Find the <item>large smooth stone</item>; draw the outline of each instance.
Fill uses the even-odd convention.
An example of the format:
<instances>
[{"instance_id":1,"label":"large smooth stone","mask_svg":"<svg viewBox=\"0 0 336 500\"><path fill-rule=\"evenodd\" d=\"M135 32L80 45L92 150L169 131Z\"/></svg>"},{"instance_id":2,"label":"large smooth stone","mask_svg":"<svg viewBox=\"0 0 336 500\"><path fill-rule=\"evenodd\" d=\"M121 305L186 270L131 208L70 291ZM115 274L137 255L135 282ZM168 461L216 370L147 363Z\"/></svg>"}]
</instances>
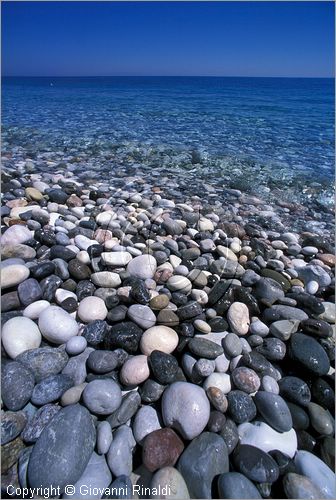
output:
<instances>
[{"instance_id":1,"label":"large smooth stone","mask_svg":"<svg viewBox=\"0 0 336 500\"><path fill-rule=\"evenodd\" d=\"M140 349L142 353L148 356L155 350L159 350L168 354L172 353L178 345L179 338L176 332L172 328L161 325L159 326L154 326L146 330L143 334L140 340Z\"/></svg>"},{"instance_id":2,"label":"large smooth stone","mask_svg":"<svg viewBox=\"0 0 336 500\"><path fill-rule=\"evenodd\" d=\"M175 382L168 387L164 392L162 398L162 414L165 425L176 429L181 435L185 439L191 440L200 434L208 423L210 412L210 404L205 392L200 386L186 382Z\"/></svg>"},{"instance_id":3,"label":"large smooth stone","mask_svg":"<svg viewBox=\"0 0 336 500\"><path fill-rule=\"evenodd\" d=\"M320 489L316 487L312 481L307 477L292 472L285 475L283 481L284 490L286 495L286 498L291 499L308 499L317 500L322 498L322 493Z\"/></svg>"},{"instance_id":4,"label":"large smooth stone","mask_svg":"<svg viewBox=\"0 0 336 500\"><path fill-rule=\"evenodd\" d=\"M250 445L240 445L233 451L233 459L235 467L243 474L252 481L264 483L265 482L273 483L279 478L279 468L276 462L270 455L258 448Z\"/></svg>"},{"instance_id":5,"label":"large smooth stone","mask_svg":"<svg viewBox=\"0 0 336 500\"><path fill-rule=\"evenodd\" d=\"M289 409L286 403L281 396L264 391L258 391L254 397L254 401L256 405L259 412L264 418L269 425L279 432L289 432L293 425L291 414Z\"/></svg>"},{"instance_id":6,"label":"large smooth stone","mask_svg":"<svg viewBox=\"0 0 336 500\"><path fill-rule=\"evenodd\" d=\"M254 484L246 477L242 474L237 472L226 472L228 473L221 474L218 479L218 485L219 497L225 499L258 499L262 498L258 490Z\"/></svg>"},{"instance_id":7,"label":"large smooth stone","mask_svg":"<svg viewBox=\"0 0 336 500\"><path fill-rule=\"evenodd\" d=\"M335 499L336 495L336 488L335 475L331 469L321 460L318 457L307 451L299 450L295 457L295 464L297 472L309 478L317 488L321 490L325 498Z\"/></svg>"},{"instance_id":8,"label":"large smooth stone","mask_svg":"<svg viewBox=\"0 0 336 500\"><path fill-rule=\"evenodd\" d=\"M154 326L156 322L156 317L152 310L147 306L139 304L132 304L128 309L127 313L130 319L140 326L140 327L144 329L148 329Z\"/></svg>"},{"instance_id":9,"label":"large smooth stone","mask_svg":"<svg viewBox=\"0 0 336 500\"><path fill-rule=\"evenodd\" d=\"M56 306L50 306L41 312L39 318L38 325L43 337L55 344L62 344L67 342L72 337L78 334L79 326L72 316L60 307Z\"/></svg>"},{"instance_id":10,"label":"large smooth stone","mask_svg":"<svg viewBox=\"0 0 336 500\"><path fill-rule=\"evenodd\" d=\"M55 375L61 372L68 362L68 356L62 347L58 348L42 347L41 348L28 350L18 356L17 361L19 361L32 370L37 384L42 380L51 375Z\"/></svg>"},{"instance_id":11,"label":"large smooth stone","mask_svg":"<svg viewBox=\"0 0 336 500\"><path fill-rule=\"evenodd\" d=\"M29 277L30 271L25 265L19 264L14 264L5 267L1 269L1 288L4 289L15 286L27 279Z\"/></svg>"},{"instance_id":12,"label":"large smooth stone","mask_svg":"<svg viewBox=\"0 0 336 500\"><path fill-rule=\"evenodd\" d=\"M24 226L19 224L14 225L9 227L2 236L1 241L3 245L12 245L24 243L32 238L32 233L28 228Z\"/></svg>"},{"instance_id":13,"label":"large smooth stone","mask_svg":"<svg viewBox=\"0 0 336 500\"><path fill-rule=\"evenodd\" d=\"M329 411L326 410L321 406L313 402L309 402L307 408L309 413L311 426L321 435L332 435L334 432L334 424L333 419Z\"/></svg>"},{"instance_id":14,"label":"large smooth stone","mask_svg":"<svg viewBox=\"0 0 336 500\"><path fill-rule=\"evenodd\" d=\"M42 337L38 326L31 319L24 317L14 317L5 323L2 330L2 343L8 356L14 359L22 353L30 349L38 348L40 346Z\"/></svg>"},{"instance_id":15,"label":"large smooth stone","mask_svg":"<svg viewBox=\"0 0 336 500\"><path fill-rule=\"evenodd\" d=\"M329 286L331 282L331 278L327 272L319 265L309 265L302 267L298 270L298 275L300 279L303 279L306 285L312 281L316 281L320 287L325 287Z\"/></svg>"},{"instance_id":16,"label":"large smooth stone","mask_svg":"<svg viewBox=\"0 0 336 500\"><path fill-rule=\"evenodd\" d=\"M187 486L185 481L183 477L178 470L172 467L164 467L156 472L153 476L151 480L150 487L152 489L152 493L151 498L156 499L169 499L173 500L188 499L190 498ZM154 493L154 489L156 490Z\"/></svg>"},{"instance_id":17,"label":"large smooth stone","mask_svg":"<svg viewBox=\"0 0 336 500\"><path fill-rule=\"evenodd\" d=\"M35 381L33 373L25 366L21 363L14 361L2 363L1 370L1 395L3 403L8 410L16 411L22 409L30 399L35 385Z\"/></svg>"},{"instance_id":18,"label":"large smooth stone","mask_svg":"<svg viewBox=\"0 0 336 500\"><path fill-rule=\"evenodd\" d=\"M276 431L266 423L258 421L252 422L254 423L246 422L238 426L238 431L240 439L240 443L254 446L266 452L276 449L289 456L293 457L297 449L297 440L296 433L293 428L290 431L281 433Z\"/></svg>"},{"instance_id":19,"label":"large smooth stone","mask_svg":"<svg viewBox=\"0 0 336 500\"><path fill-rule=\"evenodd\" d=\"M87 409L77 404L66 407L59 411L52 421L44 430L34 446L29 462L28 469L28 477L29 483L32 488L37 487L50 488L51 486L60 487L60 491L63 492L66 485L74 485L79 479L83 473L88 463L94 449L96 438L96 433L92 418Z\"/></svg>"},{"instance_id":20,"label":"large smooth stone","mask_svg":"<svg viewBox=\"0 0 336 500\"><path fill-rule=\"evenodd\" d=\"M91 499L100 499L104 490L108 488L112 480L112 475L104 457L93 452L87 465L82 475L74 485L74 494L72 495L63 494L62 499L82 498L88 498L88 494Z\"/></svg>"},{"instance_id":21,"label":"large smooth stone","mask_svg":"<svg viewBox=\"0 0 336 500\"><path fill-rule=\"evenodd\" d=\"M244 303L240 302L232 303L227 312L227 318L230 326L233 333L235 333L240 336L245 335L248 333L250 323L248 307Z\"/></svg>"},{"instance_id":22,"label":"large smooth stone","mask_svg":"<svg viewBox=\"0 0 336 500\"><path fill-rule=\"evenodd\" d=\"M108 312L104 302L101 298L93 296L89 296L91 297L86 297L80 301L77 312L78 316L80 320L86 323L93 321L100 320L104 320L106 317Z\"/></svg>"},{"instance_id":23,"label":"large smooth stone","mask_svg":"<svg viewBox=\"0 0 336 500\"><path fill-rule=\"evenodd\" d=\"M213 479L216 475L225 473L229 471L229 466L228 451L224 439L216 434L209 432L204 432L193 440L188 446L181 456L178 463L178 468L185 480L188 488L189 493L192 498L212 498L211 492Z\"/></svg>"},{"instance_id":24,"label":"large smooth stone","mask_svg":"<svg viewBox=\"0 0 336 500\"><path fill-rule=\"evenodd\" d=\"M319 376L327 374L330 368L330 362L327 354L318 341L311 337L300 333L292 335L290 342L290 355L294 360L300 362L306 369Z\"/></svg>"},{"instance_id":25,"label":"large smooth stone","mask_svg":"<svg viewBox=\"0 0 336 500\"><path fill-rule=\"evenodd\" d=\"M143 279L153 278L157 268L157 264L156 259L152 256L148 254L142 255L136 257L128 263L127 268L128 273L132 276L137 277Z\"/></svg>"},{"instance_id":26,"label":"large smooth stone","mask_svg":"<svg viewBox=\"0 0 336 500\"><path fill-rule=\"evenodd\" d=\"M100 415L110 415L120 406L122 397L120 388L116 382L110 379L98 379L92 381L86 385L82 395L85 406L93 413Z\"/></svg>"}]
</instances>

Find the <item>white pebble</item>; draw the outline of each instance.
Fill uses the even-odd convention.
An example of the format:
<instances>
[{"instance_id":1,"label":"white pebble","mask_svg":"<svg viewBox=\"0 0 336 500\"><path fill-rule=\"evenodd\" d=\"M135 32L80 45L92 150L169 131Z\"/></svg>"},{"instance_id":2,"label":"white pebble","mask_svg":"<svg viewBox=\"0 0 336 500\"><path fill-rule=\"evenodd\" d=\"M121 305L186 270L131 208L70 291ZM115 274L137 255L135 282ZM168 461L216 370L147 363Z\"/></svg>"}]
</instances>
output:
<instances>
[{"instance_id":1,"label":"white pebble","mask_svg":"<svg viewBox=\"0 0 336 500\"><path fill-rule=\"evenodd\" d=\"M42 337L38 326L30 319L26 317L14 317L5 323L2 329L2 343L6 352L10 358L15 359L20 354L27 350L37 348L40 346Z\"/></svg>"}]
</instances>

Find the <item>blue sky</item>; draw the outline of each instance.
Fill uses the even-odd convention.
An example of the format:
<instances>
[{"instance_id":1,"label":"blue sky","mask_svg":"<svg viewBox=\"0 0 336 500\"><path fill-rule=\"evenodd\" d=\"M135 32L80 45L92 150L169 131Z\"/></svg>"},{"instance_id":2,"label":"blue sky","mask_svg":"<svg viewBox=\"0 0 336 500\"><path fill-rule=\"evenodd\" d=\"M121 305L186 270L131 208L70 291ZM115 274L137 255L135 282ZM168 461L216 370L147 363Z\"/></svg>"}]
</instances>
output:
<instances>
[{"instance_id":1,"label":"blue sky","mask_svg":"<svg viewBox=\"0 0 336 500\"><path fill-rule=\"evenodd\" d=\"M102 2L4 2L2 6L2 75L47 76L173 75L244 76L287 76L328 77L333 76L334 56L334 2Z\"/></svg>"}]
</instances>

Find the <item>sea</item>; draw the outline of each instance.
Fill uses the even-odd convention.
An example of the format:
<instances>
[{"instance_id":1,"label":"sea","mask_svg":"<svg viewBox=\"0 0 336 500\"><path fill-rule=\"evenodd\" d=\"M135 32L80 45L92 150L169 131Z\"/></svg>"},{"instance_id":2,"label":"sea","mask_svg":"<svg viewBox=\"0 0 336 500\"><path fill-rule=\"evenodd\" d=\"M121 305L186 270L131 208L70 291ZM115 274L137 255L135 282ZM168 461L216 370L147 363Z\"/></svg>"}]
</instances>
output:
<instances>
[{"instance_id":1,"label":"sea","mask_svg":"<svg viewBox=\"0 0 336 500\"><path fill-rule=\"evenodd\" d=\"M32 156L44 151L55 152L66 156L80 154L99 170L99 157L111 152L119 166L122 162L151 165L157 170L163 165L179 172L205 174L208 184L228 186L272 199L272 193L285 199L304 204L313 200L322 209L329 210L333 204L335 131L334 126L334 80L321 78L176 77L2 77L2 152L20 149ZM108 174L112 179L114 164L112 160ZM106 177L106 164L101 174Z\"/></svg>"}]
</instances>

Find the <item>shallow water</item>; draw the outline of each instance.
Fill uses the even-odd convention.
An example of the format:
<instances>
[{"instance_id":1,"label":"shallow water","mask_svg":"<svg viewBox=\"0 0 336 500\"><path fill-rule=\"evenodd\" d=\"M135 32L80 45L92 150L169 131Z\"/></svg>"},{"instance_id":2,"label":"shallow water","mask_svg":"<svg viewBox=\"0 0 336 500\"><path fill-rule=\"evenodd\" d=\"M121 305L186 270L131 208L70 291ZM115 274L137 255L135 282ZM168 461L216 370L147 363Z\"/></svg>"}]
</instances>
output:
<instances>
[{"instance_id":1,"label":"shallow water","mask_svg":"<svg viewBox=\"0 0 336 500\"><path fill-rule=\"evenodd\" d=\"M224 184L272 198L273 191L285 200L306 203L313 199L323 206L330 207L332 202L334 159L334 88L332 79L238 78L113 77L109 78L3 78L3 152L21 146L30 154L46 151L62 152L66 155L84 153L83 161L91 162L90 168L101 170L102 177L111 174L115 164L143 164L159 170L162 166L204 177L215 186ZM99 158L111 152L112 161L108 167L100 163Z\"/></svg>"}]
</instances>

